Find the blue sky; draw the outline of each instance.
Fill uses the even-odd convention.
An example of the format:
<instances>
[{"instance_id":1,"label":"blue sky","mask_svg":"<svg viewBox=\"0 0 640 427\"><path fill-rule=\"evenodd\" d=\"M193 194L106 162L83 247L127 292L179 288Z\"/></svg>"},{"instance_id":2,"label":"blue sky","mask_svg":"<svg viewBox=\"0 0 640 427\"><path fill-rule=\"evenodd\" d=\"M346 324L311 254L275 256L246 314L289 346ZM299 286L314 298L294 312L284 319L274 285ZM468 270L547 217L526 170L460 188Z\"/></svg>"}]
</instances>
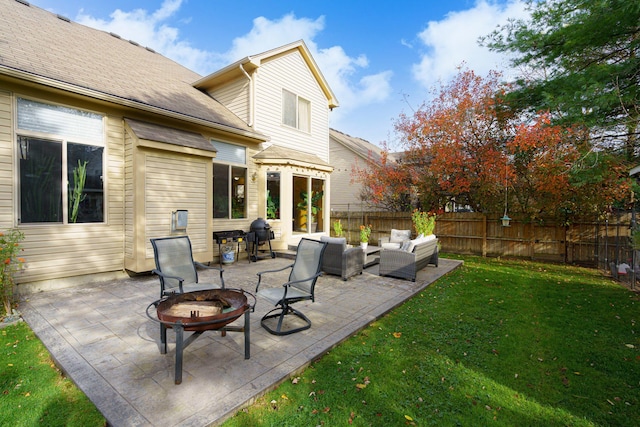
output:
<instances>
[{"instance_id":1,"label":"blue sky","mask_svg":"<svg viewBox=\"0 0 640 427\"><path fill-rule=\"evenodd\" d=\"M442 82L448 82L462 64L482 75L491 69L507 71L508 60L477 45L477 38L488 33L511 18L526 18L524 3L520 0L449 0L397 1L323 0L272 1L248 0L237 2L214 0L29 0L32 4L89 26L113 32L153 49L202 75L211 73L239 59L302 39L306 42L341 105L331 113L330 126L350 135L363 138L377 145L387 142L392 149L401 148L393 132L393 123L403 112L409 114L429 98L432 89Z\"/></svg>"}]
</instances>

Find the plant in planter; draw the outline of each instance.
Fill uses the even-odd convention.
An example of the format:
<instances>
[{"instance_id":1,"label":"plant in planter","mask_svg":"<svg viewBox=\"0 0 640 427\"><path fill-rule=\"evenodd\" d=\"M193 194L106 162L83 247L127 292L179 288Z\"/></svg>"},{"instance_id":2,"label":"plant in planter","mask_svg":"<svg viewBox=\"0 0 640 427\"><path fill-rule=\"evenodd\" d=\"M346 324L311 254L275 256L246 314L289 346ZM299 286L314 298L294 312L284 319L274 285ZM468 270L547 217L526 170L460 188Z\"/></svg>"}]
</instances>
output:
<instances>
[{"instance_id":1,"label":"plant in planter","mask_svg":"<svg viewBox=\"0 0 640 427\"><path fill-rule=\"evenodd\" d=\"M369 241L369 240L371 233L371 224L367 225L360 225L360 238L361 246L366 247Z\"/></svg>"},{"instance_id":2,"label":"plant in planter","mask_svg":"<svg viewBox=\"0 0 640 427\"><path fill-rule=\"evenodd\" d=\"M269 190L267 190L267 219L278 219L279 215L278 210L279 202L278 198L274 197L272 197Z\"/></svg>"},{"instance_id":3,"label":"plant in planter","mask_svg":"<svg viewBox=\"0 0 640 427\"><path fill-rule=\"evenodd\" d=\"M82 163L78 159L78 166L72 170L73 178L73 189L70 188L69 206L69 221L72 223L76 223L77 221L80 204L85 198L87 195L83 194L86 181L86 169L88 162L87 160Z\"/></svg>"},{"instance_id":4,"label":"plant in planter","mask_svg":"<svg viewBox=\"0 0 640 427\"><path fill-rule=\"evenodd\" d=\"M334 233L336 237L342 237L344 234L343 228L342 227L341 220L337 219L339 220L334 221L333 225Z\"/></svg>"},{"instance_id":5,"label":"plant in planter","mask_svg":"<svg viewBox=\"0 0 640 427\"><path fill-rule=\"evenodd\" d=\"M315 192L311 190L311 197L309 198L309 193L303 190L300 194L301 201L297 204L297 208L301 211L306 211L310 205L311 213L311 227L307 229L311 232L315 232L317 224L316 217L319 210L318 206L318 202L322 199L323 195L323 191Z\"/></svg>"},{"instance_id":6,"label":"plant in planter","mask_svg":"<svg viewBox=\"0 0 640 427\"><path fill-rule=\"evenodd\" d=\"M412 214L412 219L417 235L429 236L433 234L435 228L436 222L436 213L424 212L415 209Z\"/></svg>"}]
</instances>

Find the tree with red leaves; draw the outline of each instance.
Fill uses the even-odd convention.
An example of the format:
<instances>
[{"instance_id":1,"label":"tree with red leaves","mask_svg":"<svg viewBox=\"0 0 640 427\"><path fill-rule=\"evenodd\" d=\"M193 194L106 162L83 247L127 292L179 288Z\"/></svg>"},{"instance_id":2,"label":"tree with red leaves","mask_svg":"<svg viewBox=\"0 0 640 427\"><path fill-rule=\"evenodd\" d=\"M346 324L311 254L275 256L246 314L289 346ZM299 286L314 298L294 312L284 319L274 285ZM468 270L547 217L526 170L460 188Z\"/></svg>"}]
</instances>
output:
<instances>
[{"instance_id":1,"label":"tree with red leaves","mask_svg":"<svg viewBox=\"0 0 640 427\"><path fill-rule=\"evenodd\" d=\"M460 70L458 75L438 92L431 102L424 104L410 116L401 115L394 127L404 143L405 153L393 162L384 154L382 163L368 162L365 168L354 168L353 178L365 185L368 200L388 209L407 211L414 208L430 211L442 210L453 202L469 206L476 212L494 213L503 211L507 200L510 212L523 214L530 219L545 216L554 216L566 220L567 215L598 212L629 194L631 181L625 174L624 163L614 156L597 151L590 143L589 134L584 128L574 129L552 125L549 113L542 113L524 118L511 114L503 100L508 88L501 80L500 74L493 72L483 78L468 70Z\"/></svg>"}]
</instances>

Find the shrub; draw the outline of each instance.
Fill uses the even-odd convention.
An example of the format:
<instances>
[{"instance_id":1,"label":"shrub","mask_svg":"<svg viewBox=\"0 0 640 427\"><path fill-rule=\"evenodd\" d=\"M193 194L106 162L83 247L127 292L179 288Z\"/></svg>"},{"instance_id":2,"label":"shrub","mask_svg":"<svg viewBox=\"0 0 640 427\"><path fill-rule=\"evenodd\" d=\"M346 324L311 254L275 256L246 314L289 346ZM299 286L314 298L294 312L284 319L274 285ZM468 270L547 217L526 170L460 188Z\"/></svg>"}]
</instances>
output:
<instances>
[{"instance_id":1,"label":"shrub","mask_svg":"<svg viewBox=\"0 0 640 427\"><path fill-rule=\"evenodd\" d=\"M0 297L5 316L12 313L12 306L14 302L13 290L14 284L14 275L23 268L24 259L17 256L22 250L19 243L24 239L24 235L20 230L14 229L10 229L4 232L0 232Z\"/></svg>"}]
</instances>

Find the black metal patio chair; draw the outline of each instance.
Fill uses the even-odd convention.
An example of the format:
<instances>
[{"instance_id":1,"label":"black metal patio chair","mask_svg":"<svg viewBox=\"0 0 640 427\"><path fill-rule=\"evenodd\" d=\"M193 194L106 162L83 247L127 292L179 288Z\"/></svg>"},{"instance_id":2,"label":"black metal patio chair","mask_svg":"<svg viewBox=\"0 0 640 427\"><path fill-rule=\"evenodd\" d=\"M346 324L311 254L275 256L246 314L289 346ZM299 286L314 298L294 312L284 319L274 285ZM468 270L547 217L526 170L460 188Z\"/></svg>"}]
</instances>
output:
<instances>
[{"instance_id":1,"label":"black metal patio chair","mask_svg":"<svg viewBox=\"0 0 640 427\"><path fill-rule=\"evenodd\" d=\"M277 306L262 317L261 324L266 330L275 335L287 335L311 328L311 321L301 312L290 306L297 302L307 300L315 301L315 287L317 279L321 274L322 260L327 243L309 239L303 238L298 245L295 262L291 265L275 270L264 271L257 273L259 278L256 288L257 293L273 303ZM263 275L283 271L290 268L291 271L287 282L280 287L261 287ZM302 320L303 325L289 329L283 329L283 324L287 315L292 315ZM269 319L277 319L277 326L274 328L269 325Z\"/></svg>"},{"instance_id":2,"label":"black metal patio chair","mask_svg":"<svg viewBox=\"0 0 640 427\"><path fill-rule=\"evenodd\" d=\"M224 269L206 265L193 260L192 248L190 240L188 236L175 236L162 238L150 239L154 250L154 255L156 268L151 272L159 276L161 287L160 297L180 293L203 290L213 289L217 287L224 289L225 287L223 275ZM211 283L199 283L198 276L198 272L196 267L219 271L219 275L221 284L218 287Z\"/></svg>"}]
</instances>

